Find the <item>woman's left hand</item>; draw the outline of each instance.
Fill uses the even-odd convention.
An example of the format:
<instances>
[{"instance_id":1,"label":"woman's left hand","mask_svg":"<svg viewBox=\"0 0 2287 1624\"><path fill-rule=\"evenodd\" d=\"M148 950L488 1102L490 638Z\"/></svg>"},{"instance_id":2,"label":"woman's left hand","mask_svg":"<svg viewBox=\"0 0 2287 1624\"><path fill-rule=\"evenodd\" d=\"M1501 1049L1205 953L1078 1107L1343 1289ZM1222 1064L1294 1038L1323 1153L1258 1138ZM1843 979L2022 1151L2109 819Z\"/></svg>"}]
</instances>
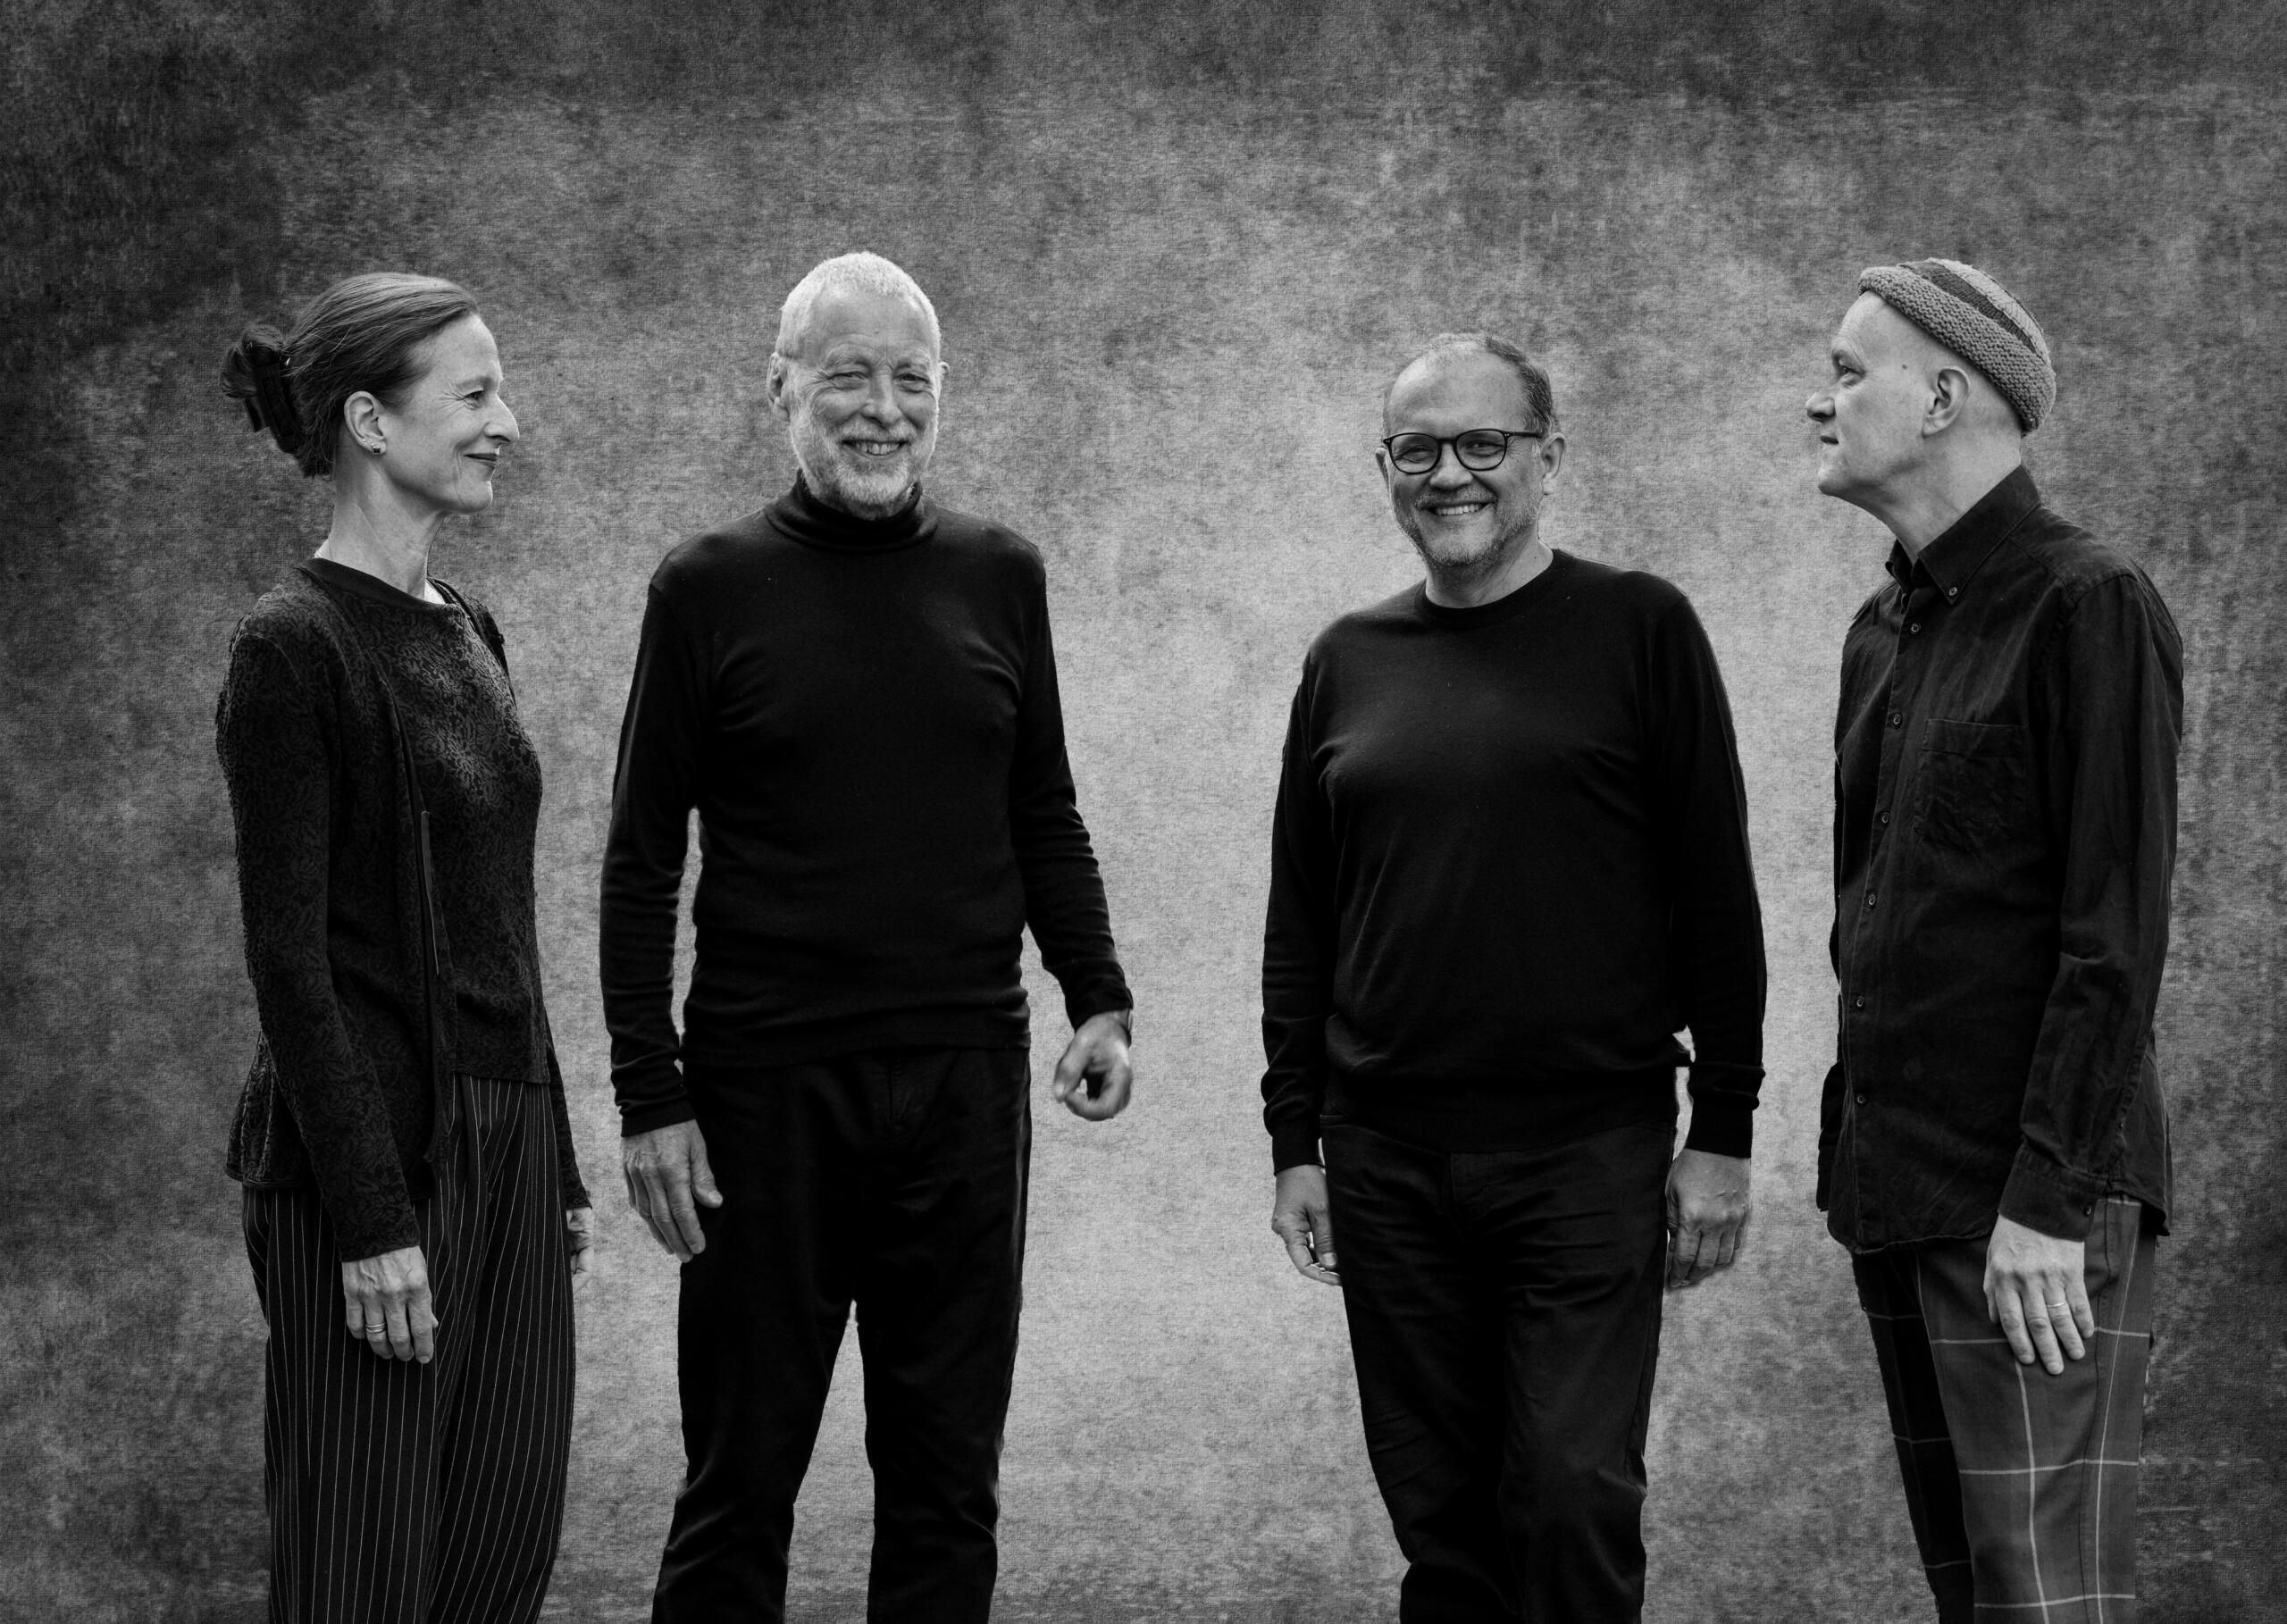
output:
<instances>
[{"instance_id":1,"label":"woman's left hand","mask_svg":"<svg viewBox=\"0 0 2287 1624\"><path fill-rule=\"evenodd\" d=\"M591 1206L565 1210L566 1247L574 1291L584 1285L592 1273L596 1229L595 1213Z\"/></svg>"}]
</instances>

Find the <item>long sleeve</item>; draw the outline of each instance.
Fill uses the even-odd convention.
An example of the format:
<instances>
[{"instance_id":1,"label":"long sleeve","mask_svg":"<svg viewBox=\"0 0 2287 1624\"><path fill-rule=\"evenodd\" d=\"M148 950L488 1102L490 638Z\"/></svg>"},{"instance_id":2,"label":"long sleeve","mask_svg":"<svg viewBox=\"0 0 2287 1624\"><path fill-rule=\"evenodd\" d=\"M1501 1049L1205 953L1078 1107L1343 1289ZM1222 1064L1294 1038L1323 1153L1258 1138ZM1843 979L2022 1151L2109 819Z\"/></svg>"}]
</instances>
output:
<instances>
[{"instance_id":1,"label":"long sleeve","mask_svg":"<svg viewBox=\"0 0 2287 1624\"><path fill-rule=\"evenodd\" d=\"M1688 1084L1694 1107L1687 1147L1740 1158L1751 1153L1753 1116L1763 1076L1762 1032L1766 994L1765 953L1748 841L1745 789L1730 711L1712 647L1690 605L1680 597L1660 623L1652 677L1661 721L1656 745L1672 896L1671 961L1680 1012L1692 1035L1694 1052Z\"/></svg>"},{"instance_id":2,"label":"long sleeve","mask_svg":"<svg viewBox=\"0 0 2287 1624\"><path fill-rule=\"evenodd\" d=\"M1018 709L1009 788L1010 834L1024 888L1026 918L1045 967L1063 990L1068 1020L1075 1028L1094 1014L1131 1008L1132 999L1115 952L1102 877L1077 803L1066 747L1054 653L1043 587L1033 611L1037 615Z\"/></svg>"},{"instance_id":3,"label":"long sleeve","mask_svg":"<svg viewBox=\"0 0 2287 1624\"><path fill-rule=\"evenodd\" d=\"M2156 596L2134 575L2119 575L2096 584L2080 599L2057 640L2048 687L2056 707L2044 762L2051 822L2063 854L2056 974L2041 1019L2021 1117L2023 1141L2000 1201L2001 1214L2047 1234L2080 1238L2090 1225L2089 1210L2108 1188L2140 1078L2165 960L2175 833L2177 757L2182 726L2182 661L2177 631Z\"/></svg>"},{"instance_id":4,"label":"long sleeve","mask_svg":"<svg viewBox=\"0 0 2287 1624\"><path fill-rule=\"evenodd\" d=\"M678 1066L679 1050L672 1008L676 911L686 850L689 815L696 800L707 687L698 647L655 584L648 596L636 665L622 727L610 823L603 864L599 922L600 987L611 1043L613 1084L624 1134L634 1134L690 1119L693 1114Z\"/></svg>"},{"instance_id":5,"label":"long sleeve","mask_svg":"<svg viewBox=\"0 0 2287 1624\"><path fill-rule=\"evenodd\" d=\"M1274 816L1262 977L1262 1028L1268 1066L1261 1084L1276 1169L1318 1161L1320 1111L1328 1083L1326 1023L1331 1011L1335 955L1333 841L1312 765L1307 708L1310 678L1307 671L1291 707Z\"/></svg>"},{"instance_id":6,"label":"long sleeve","mask_svg":"<svg viewBox=\"0 0 2287 1624\"><path fill-rule=\"evenodd\" d=\"M551 1032L545 1034L548 1086L551 1093L550 1106L557 1133L558 1176L562 1204L567 1210L592 1205L580 1172L570 1124L562 1074Z\"/></svg>"},{"instance_id":7,"label":"long sleeve","mask_svg":"<svg viewBox=\"0 0 2287 1624\"><path fill-rule=\"evenodd\" d=\"M390 1116L379 1084L337 1000L328 942L332 794L336 765L318 707L319 679L302 673L285 651L258 632L242 631L234 641L217 717L217 744L233 813L247 966L270 1056L344 1259L362 1259L418 1244L420 1236Z\"/></svg>"}]
</instances>

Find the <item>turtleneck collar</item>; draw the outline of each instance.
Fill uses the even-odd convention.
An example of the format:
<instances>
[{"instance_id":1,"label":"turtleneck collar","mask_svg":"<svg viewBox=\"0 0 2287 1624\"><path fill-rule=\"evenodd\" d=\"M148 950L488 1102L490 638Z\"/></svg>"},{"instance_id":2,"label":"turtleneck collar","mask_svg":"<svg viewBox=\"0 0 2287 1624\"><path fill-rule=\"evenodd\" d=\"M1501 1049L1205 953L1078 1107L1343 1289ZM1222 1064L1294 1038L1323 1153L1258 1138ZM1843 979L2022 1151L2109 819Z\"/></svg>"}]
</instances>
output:
<instances>
[{"instance_id":1,"label":"turtleneck collar","mask_svg":"<svg viewBox=\"0 0 2287 1624\"><path fill-rule=\"evenodd\" d=\"M906 505L893 515L879 520L862 518L824 502L811 491L800 473L792 490L767 509L773 525L791 539L822 549L847 552L889 552L926 541L936 529L937 511L917 485Z\"/></svg>"}]
</instances>

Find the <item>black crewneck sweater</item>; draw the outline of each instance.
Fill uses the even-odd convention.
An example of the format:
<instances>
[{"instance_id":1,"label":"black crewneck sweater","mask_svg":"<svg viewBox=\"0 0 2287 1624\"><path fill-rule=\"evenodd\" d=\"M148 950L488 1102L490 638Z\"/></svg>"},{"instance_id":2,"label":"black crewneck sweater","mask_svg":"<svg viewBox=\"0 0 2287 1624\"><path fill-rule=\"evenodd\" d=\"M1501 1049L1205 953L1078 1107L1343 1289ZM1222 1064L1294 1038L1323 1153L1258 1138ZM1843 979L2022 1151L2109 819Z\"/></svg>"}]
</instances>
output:
<instances>
[{"instance_id":1,"label":"black crewneck sweater","mask_svg":"<svg viewBox=\"0 0 2287 1624\"><path fill-rule=\"evenodd\" d=\"M1021 933L1029 925L1074 1023L1131 1002L1113 948L1102 888L1067 762L1042 560L1014 532L916 499L896 516L867 522L823 504L800 483L772 506L679 545L653 576L623 731L602 888L601 974L624 1132L638 1133L690 1118L677 1061L764 1067L893 1044L1014 1048L1027 1043L1029 1014L1020 978ZM691 808L700 812L701 866L694 909L698 958L679 1042L671 1009L675 909Z\"/></svg>"},{"instance_id":2,"label":"black crewneck sweater","mask_svg":"<svg viewBox=\"0 0 2287 1624\"><path fill-rule=\"evenodd\" d=\"M1463 609L1434 605L1420 587L1333 623L1311 646L1291 712L1275 825L1264 966L1265 1112L1278 1168L1316 1160L1322 1115L1448 1149L1526 1149L1675 1109L1673 1068L1688 1058L1675 1034L1691 1031L1692 1147L1744 1157L1760 1082L1765 965L1736 743L1713 650L1684 594L1660 579L1557 553L1540 576L1494 603Z\"/></svg>"}]
</instances>

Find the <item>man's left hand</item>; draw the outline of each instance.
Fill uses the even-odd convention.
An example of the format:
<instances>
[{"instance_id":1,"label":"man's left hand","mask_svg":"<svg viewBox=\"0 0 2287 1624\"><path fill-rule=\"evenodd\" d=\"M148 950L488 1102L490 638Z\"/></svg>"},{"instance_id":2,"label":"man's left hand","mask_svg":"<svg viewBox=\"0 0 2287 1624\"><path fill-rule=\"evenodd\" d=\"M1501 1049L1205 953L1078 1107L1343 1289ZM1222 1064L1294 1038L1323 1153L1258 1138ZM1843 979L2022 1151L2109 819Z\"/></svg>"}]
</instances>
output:
<instances>
[{"instance_id":1,"label":"man's left hand","mask_svg":"<svg viewBox=\"0 0 2287 1624\"><path fill-rule=\"evenodd\" d=\"M1670 1290L1695 1285L1735 1261L1749 1212L1750 1170L1748 1159L1686 1148L1674 1159L1666 1185L1667 1225L1670 1233L1665 1285Z\"/></svg>"},{"instance_id":2,"label":"man's left hand","mask_svg":"<svg viewBox=\"0 0 2287 1624\"><path fill-rule=\"evenodd\" d=\"M1106 1011L1089 1017L1076 1031L1056 1067L1050 1092L1053 1099L1084 1119L1104 1120L1118 1115L1128 1102L1133 1080L1127 1011Z\"/></svg>"},{"instance_id":3,"label":"man's left hand","mask_svg":"<svg viewBox=\"0 0 2287 1624\"><path fill-rule=\"evenodd\" d=\"M2019 1364L2031 1365L2037 1358L2050 1376L2061 1374L2066 1359L2081 1360L2097 1328L2085 1288L2085 1242L2049 1235L1998 1215L1988 1245L1983 1285L1990 1318L2000 1326Z\"/></svg>"}]
</instances>

